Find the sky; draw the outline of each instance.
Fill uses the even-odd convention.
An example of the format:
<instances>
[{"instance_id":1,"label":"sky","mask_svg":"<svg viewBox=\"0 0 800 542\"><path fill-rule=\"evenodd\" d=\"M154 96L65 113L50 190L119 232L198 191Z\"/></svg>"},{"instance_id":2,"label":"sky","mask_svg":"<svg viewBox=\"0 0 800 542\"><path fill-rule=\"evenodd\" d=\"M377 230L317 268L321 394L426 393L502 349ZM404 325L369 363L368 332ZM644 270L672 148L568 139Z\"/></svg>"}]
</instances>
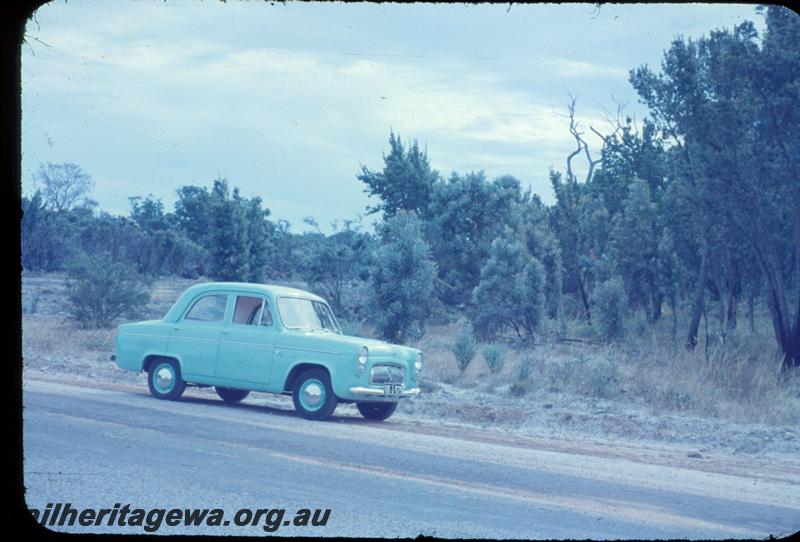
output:
<instances>
[{"instance_id":1,"label":"sky","mask_svg":"<svg viewBox=\"0 0 800 542\"><path fill-rule=\"evenodd\" d=\"M356 177L362 166L381 170L390 131L427 149L432 166L444 176L483 169L489 179L511 173L547 203L554 202L547 175L550 169L562 170L575 143L568 130L567 105L572 95L577 99L576 116L593 151L599 153L599 142L588 127L608 133L619 102L625 114L640 119L647 114L628 81L628 70L646 64L658 70L664 51L677 36L694 38L750 20L762 31L764 21L752 5L718 4L653 5L533 4L397 4L293 3L189 1L74 0L45 3L28 22L22 50L22 190L27 196L37 189L33 174L42 163L76 162L95 180L92 195L101 209L114 214L128 214L130 196L156 196L171 211L179 185L210 186L215 178L224 177L246 197L260 196L274 219L289 220L293 231L304 231L303 218L314 217L327 232L331 221L356 218L372 202Z\"/></svg>"}]
</instances>

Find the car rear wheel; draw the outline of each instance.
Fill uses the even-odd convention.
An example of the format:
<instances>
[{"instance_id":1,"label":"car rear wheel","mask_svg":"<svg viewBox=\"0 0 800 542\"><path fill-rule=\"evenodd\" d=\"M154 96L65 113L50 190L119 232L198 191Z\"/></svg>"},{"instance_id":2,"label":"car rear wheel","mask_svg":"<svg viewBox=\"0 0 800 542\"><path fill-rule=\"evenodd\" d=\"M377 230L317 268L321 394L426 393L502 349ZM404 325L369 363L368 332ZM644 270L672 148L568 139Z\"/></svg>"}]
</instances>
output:
<instances>
[{"instance_id":1,"label":"car rear wheel","mask_svg":"<svg viewBox=\"0 0 800 542\"><path fill-rule=\"evenodd\" d=\"M382 421L388 419L395 411L397 407L397 402L358 402L356 404L357 408L364 418L374 420Z\"/></svg>"},{"instance_id":2,"label":"car rear wheel","mask_svg":"<svg viewBox=\"0 0 800 542\"><path fill-rule=\"evenodd\" d=\"M151 394L158 399L169 400L175 400L179 398L185 390L186 384L181 377L180 368L177 361L166 359L155 361L151 366L148 372L148 384Z\"/></svg>"},{"instance_id":3,"label":"car rear wheel","mask_svg":"<svg viewBox=\"0 0 800 542\"><path fill-rule=\"evenodd\" d=\"M249 391L231 388L222 387L216 386L215 390L219 396L224 402L229 403L237 403L245 399L249 395Z\"/></svg>"},{"instance_id":4,"label":"car rear wheel","mask_svg":"<svg viewBox=\"0 0 800 542\"><path fill-rule=\"evenodd\" d=\"M322 369L309 369L300 374L294 386L293 393L293 402L296 410L304 418L312 420L322 420L329 417L334 411L338 403L338 399L333 391L328 373Z\"/></svg>"}]
</instances>

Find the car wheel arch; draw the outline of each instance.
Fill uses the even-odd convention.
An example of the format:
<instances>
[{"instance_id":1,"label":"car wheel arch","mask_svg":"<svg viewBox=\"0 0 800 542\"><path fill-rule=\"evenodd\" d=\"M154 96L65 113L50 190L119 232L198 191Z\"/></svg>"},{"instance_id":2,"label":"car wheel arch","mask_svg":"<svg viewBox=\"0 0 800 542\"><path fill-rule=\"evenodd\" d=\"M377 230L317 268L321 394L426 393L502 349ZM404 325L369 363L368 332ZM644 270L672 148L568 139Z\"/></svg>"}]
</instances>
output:
<instances>
[{"instance_id":1,"label":"car wheel arch","mask_svg":"<svg viewBox=\"0 0 800 542\"><path fill-rule=\"evenodd\" d=\"M173 356L168 356L156 354L152 354L145 357L143 361L143 365L142 370L146 373L148 373L152 365L160 361L165 361L170 360L176 362L181 373L183 372L183 368L180 360Z\"/></svg>"},{"instance_id":2,"label":"car wheel arch","mask_svg":"<svg viewBox=\"0 0 800 542\"><path fill-rule=\"evenodd\" d=\"M316 368L321 369L327 372L329 378L332 379L332 374L329 368L322 364L317 362L309 362L299 362L291 368L284 383L283 390L285 392L289 392L293 391L296 382L299 376L306 370Z\"/></svg>"}]
</instances>

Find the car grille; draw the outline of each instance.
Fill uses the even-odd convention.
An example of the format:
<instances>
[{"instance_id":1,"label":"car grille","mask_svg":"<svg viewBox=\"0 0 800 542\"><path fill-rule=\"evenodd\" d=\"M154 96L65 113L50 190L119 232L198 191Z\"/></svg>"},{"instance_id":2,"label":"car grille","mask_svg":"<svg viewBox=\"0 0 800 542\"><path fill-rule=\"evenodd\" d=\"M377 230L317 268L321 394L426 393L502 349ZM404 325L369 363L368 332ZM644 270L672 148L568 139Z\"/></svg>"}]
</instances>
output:
<instances>
[{"instance_id":1,"label":"car grille","mask_svg":"<svg viewBox=\"0 0 800 542\"><path fill-rule=\"evenodd\" d=\"M371 384L403 384L405 377L405 370L403 367L394 365L376 365L371 368L370 381Z\"/></svg>"}]
</instances>

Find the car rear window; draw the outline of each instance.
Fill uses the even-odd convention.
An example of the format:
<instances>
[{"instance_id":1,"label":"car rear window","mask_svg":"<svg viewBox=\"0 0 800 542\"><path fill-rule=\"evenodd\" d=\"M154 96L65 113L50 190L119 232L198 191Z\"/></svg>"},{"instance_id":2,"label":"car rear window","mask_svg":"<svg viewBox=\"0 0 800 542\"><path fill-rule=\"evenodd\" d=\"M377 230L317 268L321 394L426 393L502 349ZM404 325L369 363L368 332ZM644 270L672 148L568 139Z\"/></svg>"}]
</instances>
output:
<instances>
[{"instance_id":1,"label":"car rear window","mask_svg":"<svg viewBox=\"0 0 800 542\"><path fill-rule=\"evenodd\" d=\"M221 294L216 294L203 297L196 301L185 317L186 320L213 322L221 322L223 319L227 302L227 295Z\"/></svg>"}]
</instances>

